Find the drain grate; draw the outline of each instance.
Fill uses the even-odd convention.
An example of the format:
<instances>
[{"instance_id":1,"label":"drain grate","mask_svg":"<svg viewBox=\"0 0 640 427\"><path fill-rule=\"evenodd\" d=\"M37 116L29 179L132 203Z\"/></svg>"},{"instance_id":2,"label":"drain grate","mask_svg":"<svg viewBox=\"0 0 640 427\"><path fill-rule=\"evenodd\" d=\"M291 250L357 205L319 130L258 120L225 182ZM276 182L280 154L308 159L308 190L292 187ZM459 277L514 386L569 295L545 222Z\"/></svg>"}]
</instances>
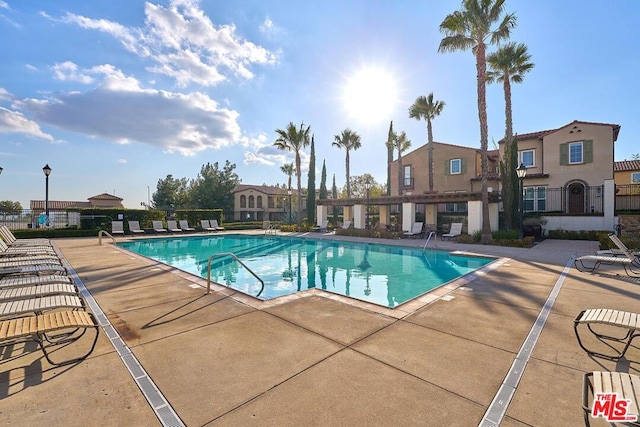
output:
<instances>
[{"instance_id":1,"label":"drain grate","mask_svg":"<svg viewBox=\"0 0 640 427\"><path fill-rule=\"evenodd\" d=\"M106 334L122 361L155 413L162 425L168 427L184 427L185 425L153 382L137 359L109 321L101 308L87 289L84 284L68 261L62 255L59 251L56 251L80 292Z\"/></svg>"}]
</instances>

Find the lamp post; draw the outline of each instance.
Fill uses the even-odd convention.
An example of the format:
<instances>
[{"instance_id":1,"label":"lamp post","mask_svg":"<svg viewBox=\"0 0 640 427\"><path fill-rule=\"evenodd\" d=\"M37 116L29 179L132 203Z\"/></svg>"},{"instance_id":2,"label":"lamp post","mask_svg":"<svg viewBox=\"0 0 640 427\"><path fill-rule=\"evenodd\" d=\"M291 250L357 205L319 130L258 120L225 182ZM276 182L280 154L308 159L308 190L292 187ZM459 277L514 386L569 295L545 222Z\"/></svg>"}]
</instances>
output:
<instances>
[{"instance_id":1,"label":"lamp post","mask_svg":"<svg viewBox=\"0 0 640 427\"><path fill-rule=\"evenodd\" d=\"M2 173L3 169L4 168L0 167L0 175Z\"/></svg>"},{"instance_id":2,"label":"lamp post","mask_svg":"<svg viewBox=\"0 0 640 427\"><path fill-rule=\"evenodd\" d=\"M52 170L47 163L42 169L45 176L45 206L46 224L49 225L49 206L48 202L49 194L49 175L51 174Z\"/></svg>"},{"instance_id":3,"label":"lamp post","mask_svg":"<svg viewBox=\"0 0 640 427\"><path fill-rule=\"evenodd\" d=\"M524 202L523 195L524 197L523 188L523 181L527 173L527 168L522 162L516 170L517 176L519 180L519 189L520 193L519 198L519 239L523 239L524 235L523 213L524 207Z\"/></svg>"},{"instance_id":4,"label":"lamp post","mask_svg":"<svg viewBox=\"0 0 640 427\"><path fill-rule=\"evenodd\" d=\"M287 190L289 205L289 225L293 224L292 223L292 211L291 213L292 207L292 191L290 188Z\"/></svg>"},{"instance_id":5,"label":"lamp post","mask_svg":"<svg viewBox=\"0 0 640 427\"><path fill-rule=\"evenodd\" d=\"M369 218L369 202L371 183L371 182L369 178L368 176L365 180L364 184L366 191L366 196L367 200L366 205L366 229L370 229Z\"/></svg>"}]
</instances>

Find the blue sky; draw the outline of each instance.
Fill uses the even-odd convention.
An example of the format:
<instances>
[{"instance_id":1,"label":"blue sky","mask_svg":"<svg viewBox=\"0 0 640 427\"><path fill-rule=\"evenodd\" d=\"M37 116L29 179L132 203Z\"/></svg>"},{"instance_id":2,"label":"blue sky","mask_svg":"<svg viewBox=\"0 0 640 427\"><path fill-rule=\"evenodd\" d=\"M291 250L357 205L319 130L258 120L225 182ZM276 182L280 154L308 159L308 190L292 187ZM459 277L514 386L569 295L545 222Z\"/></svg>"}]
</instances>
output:
<instances>
[{"instance_id":1,"label":"blue sky","mask_svg":"<svg viewBox=\"0 0 640 427\"><path fill-rule=\"evenodd\" d=\"M474 59L470 52L439 54L439 25L447 14L459 8L460 1L420 1L346 0L300 1L91 0L24 1L0 0L0 167L0 200L18 201L27 209L31 199L44 199L45 185L42 167L48 163L53 170L49 183L49 200L80 200L105 192L124 198L124 206L137 209L165 176L194 179L203 164L231 160L244 184L274 184L287 182L280 165L293 161L293 155L274 149L275 131L290 122L309 124L315 137L318 172L325 159L330 182L333 173L340 188L345 182L345 152L330 145L334 136L348 127L362 135L362 149L351 153L351 175L372 174L380 184L386 181L386 137L390 119L396 131L406 131L414 149L426 143L426 123L409 119L407 111L417 96L432 93L447 105L434 123L435 140L479 148ZM638 109L640 64L638 26L640 3L634 0L507 0L507 11L516 13L518 24L510 39L527 44L535 67L513 91L514 131L524 133L555 128L576 120L621 124L615 159L623 160L640 151ZM501 85L488 86L489 141L498 141L504 133L504 105ZM303 167L303 184L308 171Z\"/></svg>"}]
</instances>

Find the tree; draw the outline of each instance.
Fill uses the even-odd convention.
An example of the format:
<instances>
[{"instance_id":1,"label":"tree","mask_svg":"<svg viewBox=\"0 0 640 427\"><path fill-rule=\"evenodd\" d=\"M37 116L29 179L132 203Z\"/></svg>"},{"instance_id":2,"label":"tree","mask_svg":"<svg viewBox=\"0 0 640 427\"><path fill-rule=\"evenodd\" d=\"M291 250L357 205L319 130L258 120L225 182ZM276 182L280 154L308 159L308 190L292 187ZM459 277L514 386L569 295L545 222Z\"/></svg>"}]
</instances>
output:
<instances>
[{"instance_id":1,"label":"tree","mask_svg":"<svg viewBox=\"0 0 640 427\"><path fill-rule=\"evenodd\" d=\"M369 196L373 198L375 197L379 197L386 193L386 185L377 183L372 175L368 173L361 175L356 175L351 177L351 185L352 193L353 197L360 198L366 198L367 193L366 191L365 182L368 178L370 185ZM342 190L342 194L346 194L346 185Z\"/></svg>"},{"instance_id":2,"label":"tree","mask_svg":"<svg viewBox=\"0 0 640 427\"><path fill-rule=\"evenodd\" d=\"M429 143L428 154L428 160L429 164L428 168L429 186L429 192L433 192L433 144L432 121L436 116L440 115L445 105L445 101L434 101L434 97L433 92L426 96L419 96L411 106L409 109L409 117L415 119L420 120L424 119L427 123L428 145Z\"/></svg>"},{"instance_id":3,"label":"tree","mask_svg":"<svg viewBox=\"0 0 640 427\"><path fill-rule=\"evenodd\" d=\"M298 224L300 226L302 205L301 204L302 198L301 175L301 164L300 151L309 145L309 137L310 125L305 128L303 122L298 130L292 121L289 123L284 130L280 129L275 130L278 136L273 145L277 147L278 149L286 151L293 151L295 154L295 170L297 178L297 210Z\"/></svg>"},{"instance_id":4,"label":"tree","mask_svg":"<svg viewBox=\"0 0 640 427\"><path fill-rule=\"evenodd\" d=\"M295 167L293 163L287 163L289 164L285 164L279 169L288 176L288 185L287 190L291 190L291 184L292 176L295 172L296 171Z\"/></svg>"},{"instance_id":5,"label":"tree","mask_svg":"<svg viewBox=\"0 0 640 427\"><path fill-rule=\"evenodd\" d=\"M310 154L310 158L308 175L307 196L307 224L314 224L315 222L316 207L315 194L315 145L314 136L312 135L311 141Z\"/></svg>"},{"instance_id":6,"label":"tree","mask_svg":"<svg viewBox=\"0 0 640 427\"><path fill-rule=\"evenodd\" d=\"M152 205L154 209L166 210L182 208L187 208L189 198L188 193L188 182L187 178L176 179L170 174L164 179L159 179L157 184L156 191L152 196Z\"/></svg>"},{"instance_id":7,"label":"tree","mask_svg":"<svg viewBox=\"0 0 640 427\"><path fill-rule=\"evenodd\" d=\"M351 198L350 179L350 151L359 149L361 146L361 137L355 132L348 128L342 131L341 135L334 135L334 141L332 145L339 148L344 148L346 153L345 158L346 179L347 191L347 198Z\"/></svg>"},{"instance_id":8,"label":"tree","mask_svg":"<svg viewBox=\"0 0 640 427\"><path fill-rule=\"evenodd\" d=\"M397 151L398 155L398 195L401 196L403 192L403 176L402 157L402 153L409 149L411 146L411 141L407 139L406 132L402 131L399 136L394 132L390 140L387 144L387 147L391 147L392 149Z\"/></svg>"},{"instance_id":9,"label":"tree","mask_svg":"<svg viewBox=\"0 0 640 427\"><path fill-rule=\"evenodd\" d=\"M487 43L491 45L498 44L509 37L511 29L516 26L516 18L514 14L505 14L503 17L505 0L462 0L461 9L446 16L440 26L440 30L444 35L438 48L438 52L447 52L471 50L475 57L477 78L477 100L480 129L481 166L482 174L482 220L481 243L491 243L491 231L489 214L487 182L488 166L488 130L486 100L486 51ZM491 28L497 23L496 29Z\"/></svg>"},{"instance_id":10,"label":"tree","mask_svg":"<svg viewBox=\"0 0 640 427\"><path fill-rule=\"evenodd\" d=\"M387 149L387 196L391 196L391 164L393 161L393 146L391 142L393 138L394 134L393 129L393 121L391 121L390 124L387 141L386 143Z\"/></svg>"},{"instance_id":11,"label":"tree","mask_svg":"<svg viewBox=\"0 0 640 427\"><path fill-rule=\"evenodd\" d=\"M23 210L22 206L20 202L15 202L8 200L0 201L0 214L5 215L18 215L22 214L22 210Z\"/></svg>"},{"instance_id":12,"label":"tree","mask_svg":"<svg viewBox=\"0 0 640 427\"><path fill-rule=\"evenodd\" d=\"M328 193L326 185L326 167L324 159L321 174L321 180L319 192L319 199L327 199L328 195Z\"/></svg>"},{"instance_id":13,"label":"tree","mask_svg":"<svg viewBox=\"0 0 640 427\"><path fill-rule=\"evenodd\" d=\"M332 195L333 200L335 200L338 198L338 194L335 177L335 174L333 174ZM334 226L337 226L338 220L338 208L337 206L333 206L332 213L332 217L333 217L332 221Z\"/></svg>"},{"instance_id":14,"label":"tree","mask_svg":"<svg viewBox=\"0 0 640 427\"><path fill-rule=\"evenodd\" d=\"M515 170L518 166L517 151L517 140L513 134L511 82L516 83L522 83L524 75L533 69L534 65L530 60L532 56L528 53L526 44L511 42L501 47L495 52L487 56L487 61L491 70L487 73L487 81L491 83L498 82L503 84L505 103L505 118L504 157L500 164L503 190L502 191L503 209L505 213L505 224L508 229L514 229L513 225L517 223L519 192L518 180Z\"/></svg>"},{"instance_id":15,"label":"tree","mask_svg":"<svg viewBox=\"0 0 640 427\"><path fill-rule=\"evenodd\" d=\"M226 160L224 167L221 170L217 161L212 165L208 163L202 166L201 170L196 179L191 182L189 193L192 207L207 209L220 208L227 212L232 212L234 208L233 190L240 182L239 176L234 172L236 165Z\"/></svg>"}]
</instances>

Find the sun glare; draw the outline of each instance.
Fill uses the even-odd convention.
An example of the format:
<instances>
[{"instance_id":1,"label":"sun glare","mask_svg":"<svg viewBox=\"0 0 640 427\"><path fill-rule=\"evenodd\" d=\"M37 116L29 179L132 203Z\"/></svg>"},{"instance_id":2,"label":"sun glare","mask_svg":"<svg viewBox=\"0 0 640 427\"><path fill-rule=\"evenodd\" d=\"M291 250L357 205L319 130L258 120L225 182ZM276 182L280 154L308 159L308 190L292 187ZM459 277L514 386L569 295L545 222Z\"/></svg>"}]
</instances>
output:
<instances>
[{"instance_id":1,"label":"sun glare","mask_svg":"<svg viewBox=\"0 0 640 427\"><path fill-rule=\"evenodd\" d=\"M388 121L397 99L397 89L395 80L389 73L381 69L372 67L370 68L364 68L355 73L347 80L344 93L344 104L349 117L362 123L369 124L373 124L382 121Z\"/></svg>"}]
</instances>

